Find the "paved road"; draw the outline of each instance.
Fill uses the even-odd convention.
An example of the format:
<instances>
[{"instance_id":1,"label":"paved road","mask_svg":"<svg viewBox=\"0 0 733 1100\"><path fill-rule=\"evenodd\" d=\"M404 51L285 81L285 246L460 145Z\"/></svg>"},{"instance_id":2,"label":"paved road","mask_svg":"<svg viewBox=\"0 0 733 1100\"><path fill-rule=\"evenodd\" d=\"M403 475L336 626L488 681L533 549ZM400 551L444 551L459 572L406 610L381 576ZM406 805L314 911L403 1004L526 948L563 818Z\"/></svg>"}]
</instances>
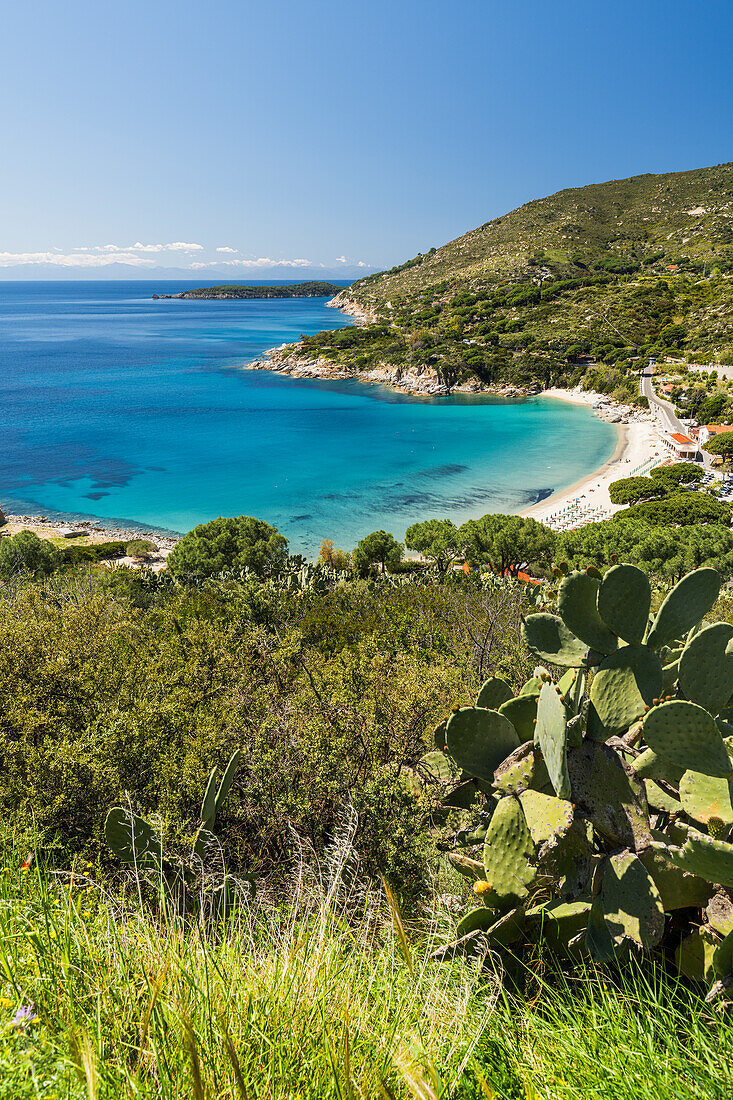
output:
<instances>
[{"instance_id":1,"label":"paved road","mask_svg":"<svg viewBox=\"0 0 733 1100\"><path fill-rule=\"evenodd\" d=\"M686 435L687 431L676 416L674 404L660 398L655 394L652 382L652 373L648 368L641 373L640 386L640 393L648 398L650 407L656 411L660 418L664 430L670 433L680 433Z\"/></svg>"},{"instance_id":2,"label":"paved road","mask_svg":"<svg viewBox=\"0 0 733 1100\"><path fill-rule=\"evenodd\" d=\"M660 398L655 394L652 382L652 373L648 368L641 373L640 384L640 393L648 398L650 407L657 412L663 429L670 434L677 433L688 435L687 429L682 425L676 415L674 405L668 401ZM702 455L703 466L708 470L712 467L713 458L704 451L699 451L697 455Z\"/></svg>"}]
</instances>

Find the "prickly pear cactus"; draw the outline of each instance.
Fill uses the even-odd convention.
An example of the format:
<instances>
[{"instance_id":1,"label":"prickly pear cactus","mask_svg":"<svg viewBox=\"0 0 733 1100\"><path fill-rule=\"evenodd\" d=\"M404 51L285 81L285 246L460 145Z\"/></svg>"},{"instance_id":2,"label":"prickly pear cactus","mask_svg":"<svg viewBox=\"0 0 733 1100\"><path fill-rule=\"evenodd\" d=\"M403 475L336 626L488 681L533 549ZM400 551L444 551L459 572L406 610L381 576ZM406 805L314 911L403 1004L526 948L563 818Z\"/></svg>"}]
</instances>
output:
<instances>
[{"instance_id":1,"label":"prickly pear cactus","mask_svg":"<svg viewBox=\"0 0 733 1100\"><path fill-rule=\"evenodd\" d=\"M633 565L615 564L603 573L557 567L557 611L528 614L521 627L529 652L542 663L516 695L507 696L507 682L493 677L482 686L477 706L457 709L440 729L439 742L463 774L442 781L445 806L469 805L456 797L466 783L475 797L454 835L453 867L474 882L472 896L477 903L458 924L456 949L483 937L488 946L516 951L541 936L571 955L590 953L602 962L664 947L668 912L675 912L674 946L683 973L713 983L710 997L733 994L733 625L702 622L716 601L721 583L717 572L703 567L685 576L665 597L651 620L652 595L647 577Z\"/></svg>"}]
</instances>

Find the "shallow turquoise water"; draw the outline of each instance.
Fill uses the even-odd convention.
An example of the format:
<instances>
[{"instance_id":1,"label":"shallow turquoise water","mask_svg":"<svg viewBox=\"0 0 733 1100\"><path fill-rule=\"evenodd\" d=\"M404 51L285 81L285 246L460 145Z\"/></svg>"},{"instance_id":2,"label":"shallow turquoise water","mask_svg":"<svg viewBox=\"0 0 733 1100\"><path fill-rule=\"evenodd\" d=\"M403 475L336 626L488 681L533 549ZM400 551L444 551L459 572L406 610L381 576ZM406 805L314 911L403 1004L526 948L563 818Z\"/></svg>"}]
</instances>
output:
<instances>
[{"instance_id":1,"label":"shallow turquoise water","mask_svg":"<svg viewBox=\"0 0 733 1100\"><path fill-rule=\"evenodd\" d=\"M597 420L587 408L543 398L512 402L482 397L419 399L361 383L300 381L267 372L238 369L269 347L321 329L341 326L348 321L321 299L232 301L151 301L151 293L182 289L188 284L94 283L0 283L0 406L4 412L0 451L0 504L11 511L93 517L181 532L216 515L251 514L277 524L297 551L313 554L324 536L347 548L369 531L383 527L400 537L411 522L432 516L450 516L457 522L492 511L516 511L588 474L610 456L616 443L616 429Z\"/></svg>"}]
</instances>

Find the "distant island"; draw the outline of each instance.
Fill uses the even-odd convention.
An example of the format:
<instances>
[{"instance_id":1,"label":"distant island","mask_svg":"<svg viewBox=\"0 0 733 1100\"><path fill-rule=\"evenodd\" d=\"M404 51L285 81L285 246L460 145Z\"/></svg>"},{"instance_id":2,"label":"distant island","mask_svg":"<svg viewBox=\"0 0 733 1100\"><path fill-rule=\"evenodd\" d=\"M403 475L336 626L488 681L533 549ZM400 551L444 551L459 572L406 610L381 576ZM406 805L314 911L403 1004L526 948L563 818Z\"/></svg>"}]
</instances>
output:
<instances>
[{"instance_id":1,"label":"distant island","mask_svg":"<svg viewBox=\"0 0 733 1100\"><path fill-rule=\"evenodd\" d=\"M290 285L256 286L231 284L193 289L175 294L152 295L153 299L260 299L314 297L332 297L343 291L344 287L329 282L319 281L310 281Z\"/></svg>"}]
</instances>

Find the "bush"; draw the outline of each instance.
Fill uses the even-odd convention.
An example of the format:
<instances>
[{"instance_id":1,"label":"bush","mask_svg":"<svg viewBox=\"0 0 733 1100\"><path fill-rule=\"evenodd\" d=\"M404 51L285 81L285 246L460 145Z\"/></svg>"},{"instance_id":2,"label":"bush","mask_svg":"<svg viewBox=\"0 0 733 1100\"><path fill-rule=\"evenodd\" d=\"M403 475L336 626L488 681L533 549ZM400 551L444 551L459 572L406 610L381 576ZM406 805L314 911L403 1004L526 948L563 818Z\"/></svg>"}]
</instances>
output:
<instances>
[{"instance_id":1,"label":"bush","mask_svg":"<svg viewBox=\"0 0 733 1100\"><path fill-rule=\"evenodd\" d=\"M60 555L51 542L41 539L32 531L24 530L14 536L0 540L0 577L7 579L12 576L19 575L45 576L57 569L60 563Z\"/></svg>"},{"instance_id":2,"label":"bush","mask_svg":"<svg viewBox=\"0 0 733 1100\"><path fill-rule=\"evenodd\" d=\"M126 551L126 544L118 539L102 543L92 543L84 545L74 545L62 546L58 551L61 564L70 565L80 564L89 562L94 563L123 556Z\"/></svg>"},{"instance_id":3,"label":"bush","mask_svg":"<svg viewBox=\"0 0 733 1100\"><path fill-rule=\"evenodd\" d=\"M168 558L168 567L174 575L189 575L200 578L215 576L227 570L241 571L247 569L261 577L276 575L284 569L287 559L287 540L276 528L263 521L247 516L221 517L196 527L182 538Z\"/></svg>"},{"instance_id":4,"label":"bush","mask_svg":"<svg viewBox=\"0 0 733 1100\"><path fill-rule=\"evenodd\" d=\"M243 754L235 786L216 825L232 871L286 874L298 837L320 852L339 828L346 805L352 800L360 822L356 842L368 870L411 884L425 874L423 806L404 778L425 751L446 697L469 699L482 676L498 665L513 677L527 674L518 639L523 587L498 596L467 584L465 588L356 582L329 593L279 591L268 584L212 581L197 590L157 579L143 593L134 571L117 570L97 577L60 576L51 591L33 583L12 591L1 605L4 644L0 648L0 811L26 843L36 834L49 860L67 861L69 850L108 860L101 829L108 810L128 800L138 813L161 820L166 846L190 845L209 771L239 748ZM128 594L119 580L136 579Z\"/></svg>"},{"instance_id":5,"label":"bush","mask_svg":"<svg viewBox=\"0 0 733 1100\"><path fill-rule=\"evenodd\" d=\"M135 558L143 558L158 549L156 544L148 540L140 539L130 541L126 546L126 555Z\"/></svg>"}]
</instances>

